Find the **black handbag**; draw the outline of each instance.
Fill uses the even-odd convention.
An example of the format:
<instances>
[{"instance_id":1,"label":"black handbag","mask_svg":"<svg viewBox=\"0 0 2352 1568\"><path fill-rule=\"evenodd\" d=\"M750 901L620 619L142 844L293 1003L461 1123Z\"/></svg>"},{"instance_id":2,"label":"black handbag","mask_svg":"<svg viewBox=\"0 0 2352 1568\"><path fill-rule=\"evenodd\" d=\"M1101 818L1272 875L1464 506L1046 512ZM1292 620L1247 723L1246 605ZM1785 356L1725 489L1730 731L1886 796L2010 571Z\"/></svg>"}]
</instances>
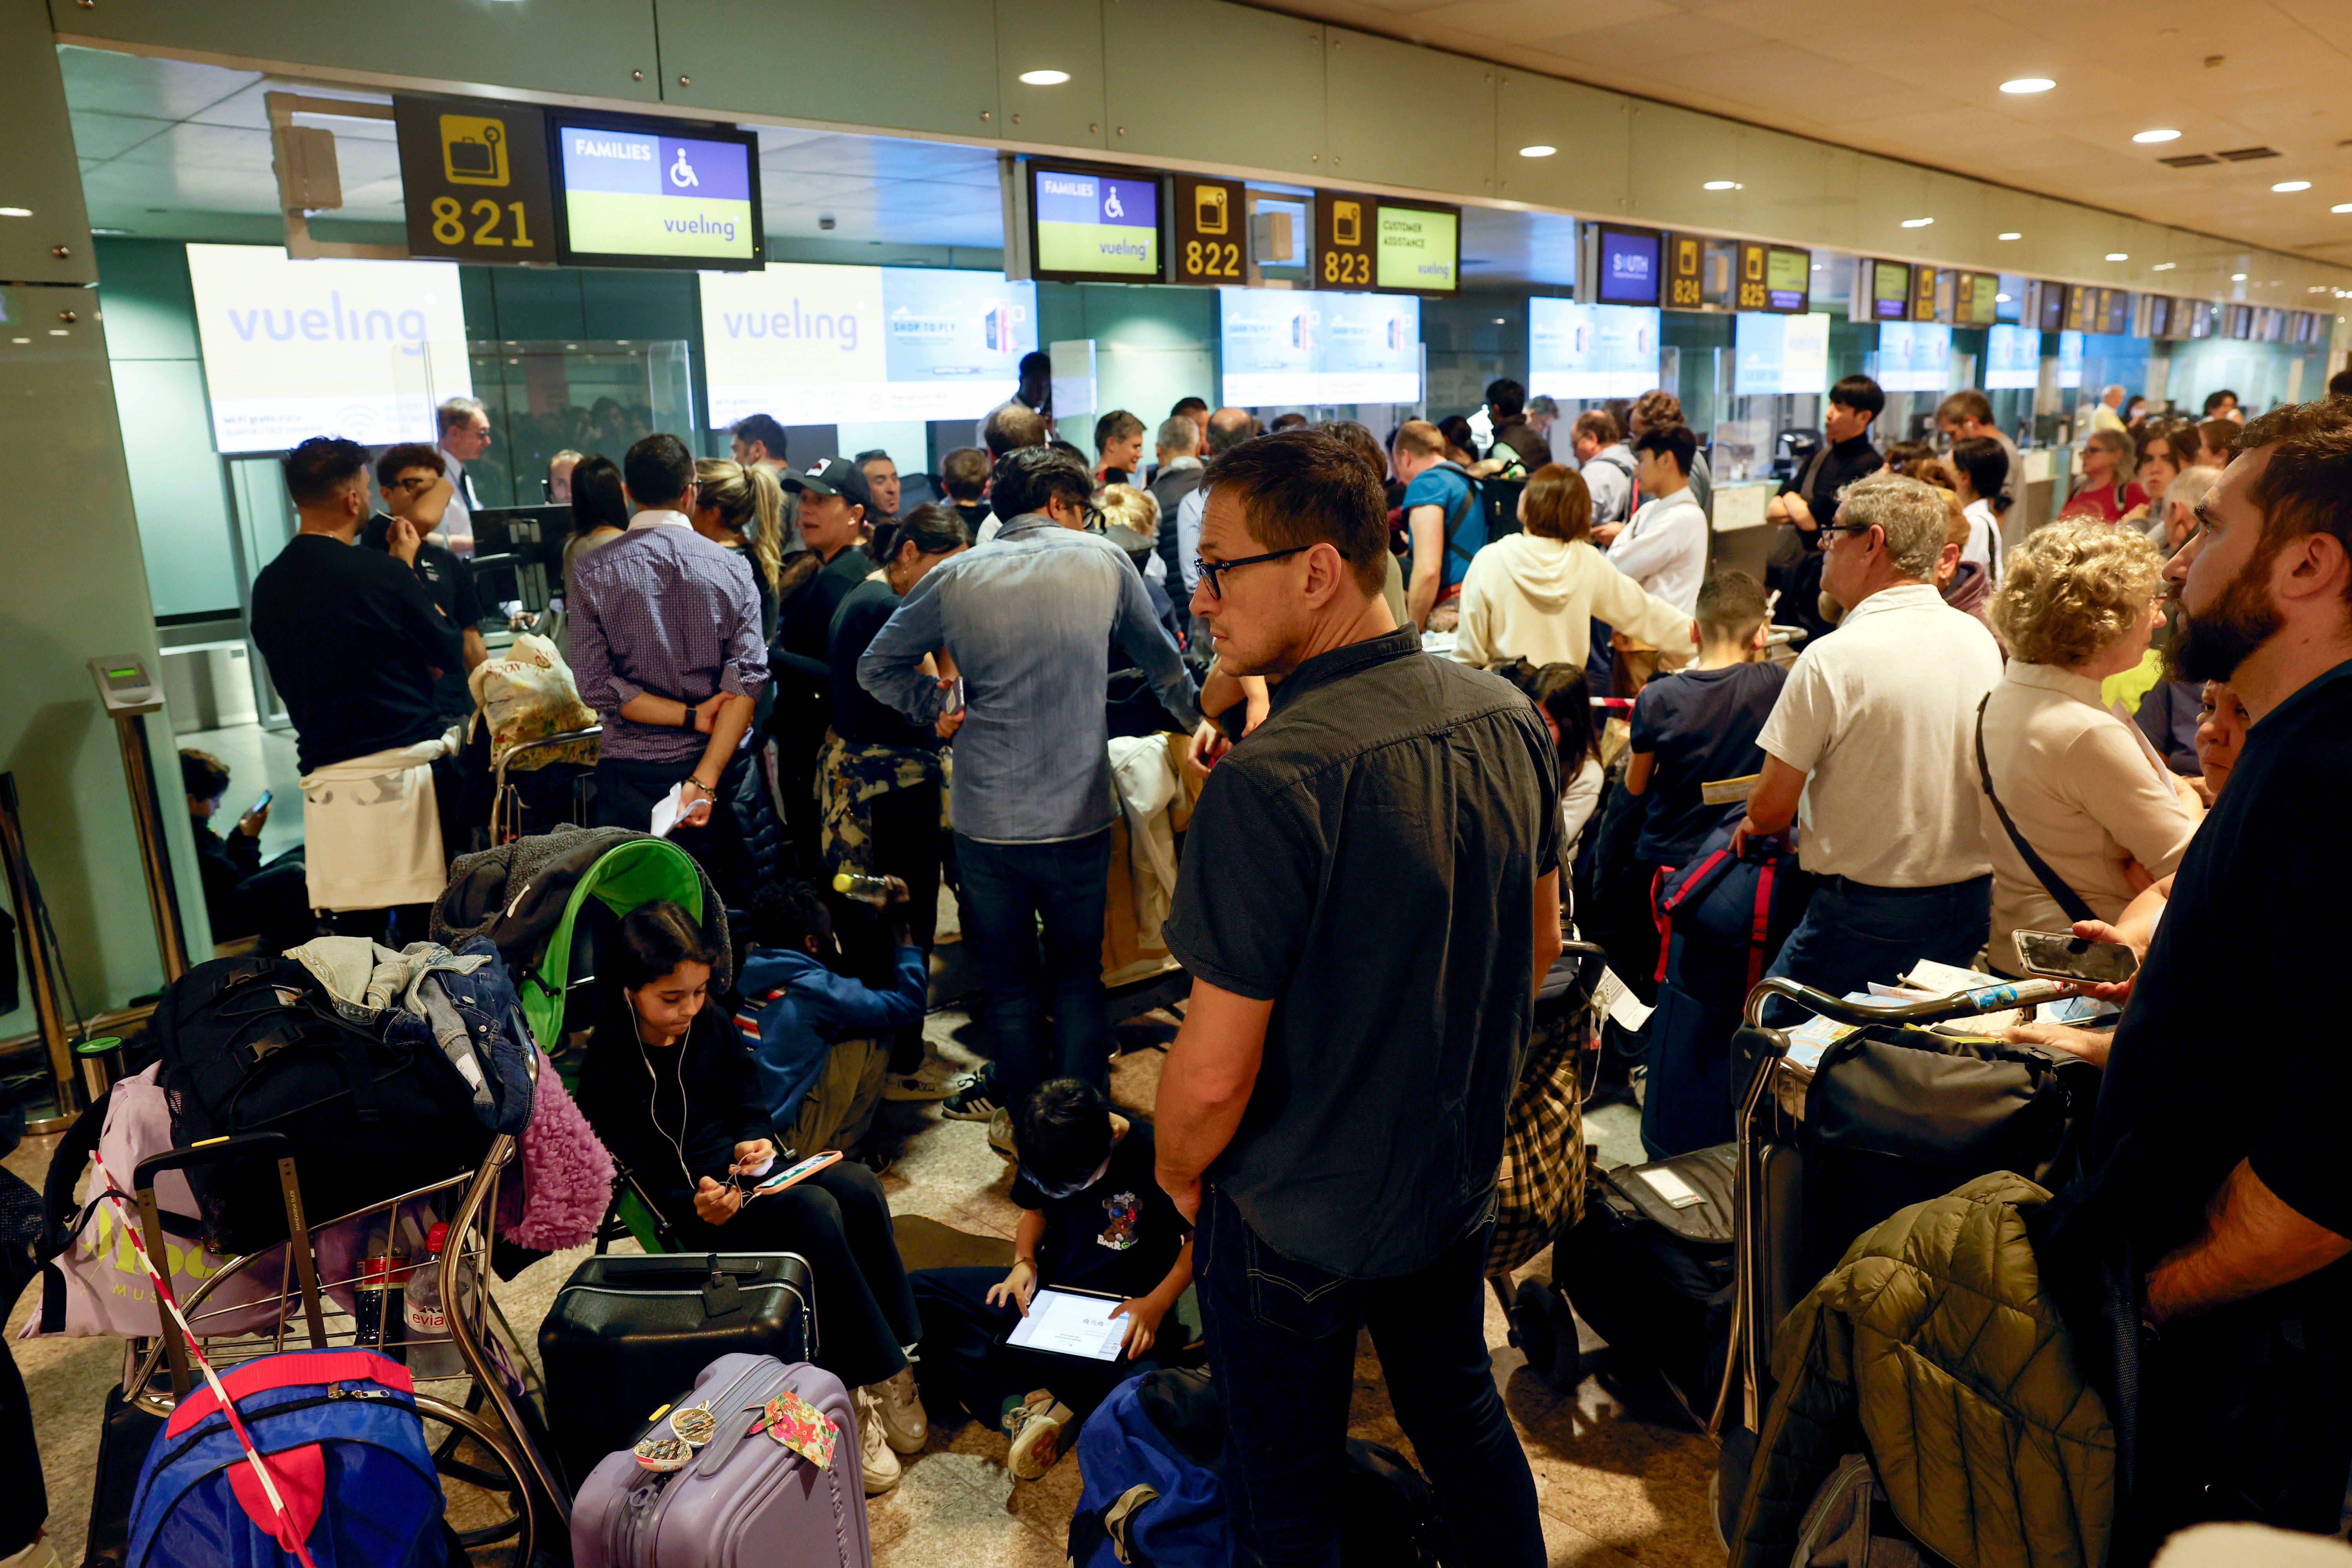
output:
<instances>
[{"instance_id":1,"label":"black handbag","mask_svg":"<svg viewBox=\"0 0 2352 1568\"><path fill-rule=\"evenodd\" d=\"M787 1363L816 1360L819 1351L811 1269L805 1259L793 1253L702 1254L603 1257L587 1258L559 1291L540 1328L539 1347L548 1389L549 1426L566 1473L576 1487L605 1456L630 1446L654 1412L718 1357L733 1352L767 1355Z\"/></svg>"}]
</instances>

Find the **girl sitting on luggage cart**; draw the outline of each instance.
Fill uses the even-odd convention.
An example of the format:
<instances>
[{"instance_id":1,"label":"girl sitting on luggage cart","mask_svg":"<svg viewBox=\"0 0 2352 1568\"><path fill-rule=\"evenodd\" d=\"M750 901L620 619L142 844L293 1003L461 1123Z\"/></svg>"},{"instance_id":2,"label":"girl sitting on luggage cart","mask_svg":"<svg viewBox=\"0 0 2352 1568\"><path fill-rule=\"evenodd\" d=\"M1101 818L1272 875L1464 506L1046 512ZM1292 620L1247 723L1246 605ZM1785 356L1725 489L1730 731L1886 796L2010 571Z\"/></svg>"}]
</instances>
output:
<instances>
[{"instance_id":1,"label":"girl sitting on luggage cart","mask_svg":"<svg viewBox=\"0 0 2352 1568\"><path fill-rule=\"evenodd\" d=\"M677 904L657 900L629 912L599 959L600 1010L583 1068L578 1102L600 1138L632 1172L645 1194L689 1251L794 1252L807 1259L814 1280L817 1362L853 1388L869 1494L897 1485L901 1470L891 1448L919 1453L929 1428L905 1349L920 1338L921 1321L894 1241L890 1215L877 1175L861 1164L839 1161L787 1189L751 1196L751 1183L781 1165L751 1051L730 1023L727 1008L706 1005L714 957L695 922Z\"/></svg>"}]
</instances>

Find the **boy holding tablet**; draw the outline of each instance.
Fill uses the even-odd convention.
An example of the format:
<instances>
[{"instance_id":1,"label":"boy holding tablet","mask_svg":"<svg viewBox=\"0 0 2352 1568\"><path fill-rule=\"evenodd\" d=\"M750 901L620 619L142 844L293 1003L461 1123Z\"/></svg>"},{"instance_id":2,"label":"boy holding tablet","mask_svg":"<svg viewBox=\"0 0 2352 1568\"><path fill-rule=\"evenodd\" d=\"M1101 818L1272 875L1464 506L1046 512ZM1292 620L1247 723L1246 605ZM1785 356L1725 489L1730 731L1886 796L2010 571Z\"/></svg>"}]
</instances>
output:
<instances>
[{"instance_id":1,"label":"boy holding tablet","mask_svg":"<svg viewBox=\"0 0 2352 1568\"><path fill-rule=\"evenodd\" d=\"M1042 1084L1019 1109L1015 1123L1020 1169L1010 1195L1024 1212L1014 1240L1015 1261L1007 1274L985 1267L919 1270L909 1278L924 1326L917 1370L938 1409L962 1406L977 1420L999 1424L1013 1440L1007 1465L1018 1479L1037 1479L1058 1458L1064 1427L1074 1427L1160 1342L1163 1321L1192 1279L1191 1243L1176 1210L1156 1181L1152 1130L1112 1110L1101 1090L1079 1079L1059 1079Z\"/></svg>"}]
</instances>

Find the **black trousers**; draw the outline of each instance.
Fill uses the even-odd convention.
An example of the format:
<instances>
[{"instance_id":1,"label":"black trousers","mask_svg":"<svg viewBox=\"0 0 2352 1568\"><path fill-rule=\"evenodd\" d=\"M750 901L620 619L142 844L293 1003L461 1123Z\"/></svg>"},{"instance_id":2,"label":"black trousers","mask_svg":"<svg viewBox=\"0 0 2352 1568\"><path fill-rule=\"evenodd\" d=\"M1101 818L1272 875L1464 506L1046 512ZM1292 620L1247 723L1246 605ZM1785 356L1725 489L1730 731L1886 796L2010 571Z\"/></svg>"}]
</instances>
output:
<instances>
[{"instance_id":1,"label":"black trousers","mask_svg":"<svg viewBox=\"0 0 2352 1568\"><path fill-rule=\"evenodd\" d=\"M1005 1270L987 1266L923 1269L909 1277L923 1327L918 1371L929 1409L941 1411L963 1410L986 1427L997 1426L1006 1400L1020 1400L1039 1388L1046 1389L1076 1416L1066 1428L1070 1435L1120 1383L1160 1364L1158 1342L1139 1363L1124 1357L1106 1363L998 1343L1021 1321L1018 1308L1011 1304L991 1306L986 1292L1005 1277ZM1160 1325L1165 1331L1179 1331L1171 1312Z\"/></svg>"},{"instance_id":2,"label":"black trousers","mask_svg":"<svg viewBox=\"0 0 2352 1568\"><path fill-rule=\"evenodd\" d=\"M723 902L731 910L746 907L751 889L751 860L741 839L731 804L749 769L756 763L754 748L740 748L722 771L708 823L697 826L680 824L667 837L695 858L709 874ZM597 762L594 826L625 826L648 831L653 807L700 764L699 756L671 763L635 761L604 756Z\"/></svg>"},{"instance_id":3,"label":"black trousers","mask_svg":"<svg viewBox=\"0 0 2352 1568\"><path fill-rule=\"evenodd\" d=\"M867 806L871 833L869 853L877 874L900 877L909 890L908 921L913 942L929 957L936 932L941 874L940 790L936 784L926 783L910 789L894 790L872 799ZM888 984L896 952L887 927L866 904L835 896L831 900L845 953L856 977L872 986ZM895 1073L909 1073L920 1067L927 1050L920 1023L892 1032L888 1068Z\"/></svg>"}]
</instances>

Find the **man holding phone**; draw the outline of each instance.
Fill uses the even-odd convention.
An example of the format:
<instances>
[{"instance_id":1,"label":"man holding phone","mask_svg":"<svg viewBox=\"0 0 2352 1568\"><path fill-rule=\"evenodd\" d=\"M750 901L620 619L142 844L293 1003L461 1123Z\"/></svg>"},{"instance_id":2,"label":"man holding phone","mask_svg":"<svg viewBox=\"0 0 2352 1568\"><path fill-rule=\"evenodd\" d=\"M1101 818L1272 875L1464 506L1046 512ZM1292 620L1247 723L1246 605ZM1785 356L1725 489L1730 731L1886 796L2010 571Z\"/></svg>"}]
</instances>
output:
<instances>
[{"instance_id":1,"label":"man holding phone","mask_svg":"<svg viewBox=\"0 0 2352 1568\"><path fill-rule=\"evenodd\" d=\"M2096 1110L2084 1175L2035 1216L2037 1250L2093 1369L2110 1363L2095 1337L2118 1331L2140 1336L2140 1447L2134 1516L2119 1521L2118 1552L2146 1552L2169 1530L2208 1519L2249 1520L2326 1534L2337 1530L2352 1450L2352 1175L2343 1154L2343 1107L2352 1100L2352 1058L2327 979L2345 963L2340 890L2352 880L2352 839L2327 828L2352 793L2352 405L2334 401L2285 406L2248 425L2231 464L2197 509L2199 528L2166 568L2184 608L2183 631L2168 651L2177 679L2230 680L2254 721L2229 783L2184 857L2120 1020ZM2140 1323L2118 1322L2101 1297L2100 1269L2126 1261L2145 1288ZM2142 945L2135 932L2085 921L2076 935Z\"/></svg>"}]
</instances>

